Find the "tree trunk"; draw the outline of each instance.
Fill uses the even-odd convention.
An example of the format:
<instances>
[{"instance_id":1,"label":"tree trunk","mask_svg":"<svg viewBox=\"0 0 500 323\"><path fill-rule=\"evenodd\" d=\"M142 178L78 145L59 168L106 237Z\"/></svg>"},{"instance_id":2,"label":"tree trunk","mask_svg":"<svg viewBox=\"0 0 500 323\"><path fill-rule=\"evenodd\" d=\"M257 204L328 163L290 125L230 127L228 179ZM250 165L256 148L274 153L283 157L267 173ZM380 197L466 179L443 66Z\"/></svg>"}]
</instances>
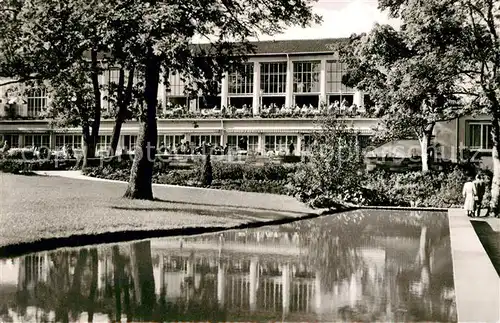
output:
<instances>
[{"instance_id":1,"label":"tree trunk","mask_svg":"<svg viewBox=\"0 0 500 323\"><path fill-rule=\"evenodd\" d=\"M491 191L490 212L497 217L500 213L500 127L499 120L498 116L494 116L492 126L492 134L493 144L492 155L493 171L493 175L491 187Z\"/></svg>"},{"instance_id":2,"label":"tree trunk","mask_svg":"<svg viewBox=\"0 0 500 323\"><path fill-rule=\"evenodd\" d=\"M88 164L88 159L91 158L95 158L96 148L97 139L94 135L93 137L90 133L89 125L85 125L82 132L83 136L83 160L82 169L86 168Z\"/></svg>"},{"instance_id":3,"label":"tree trunk","mask_svg":"<svg viewBox=\"0 0 500 323\"><path fill-rule=\"evenodd\" d=\"M120 70L117 99L118 103L118 110L116 116L115 123L112 134L111 143L111 149L110 154L111 156L116 155L119 140L122 126L127 118L127 114L129 106L132 100L132 95L134 76L135 70L132 66L129 71L127 81L127 85L124 89L124 70L123 68Z\"/></svg>"},{"instance_id":4,"label":"tree trunk","mask_svg":"<svg viewBox=\"0 0 500 323\"><path fill-rule=\"evenodd\" d=\"M128 187L124 197L134 199L144 199L153 200L152 184L152 180L154 161L156 152L157 136L156 110L157 104L157 98L160 70L160 61L152 52L150 48L148 55L148 61L146 66L145 83L146 114L141 116L141 127L135 151L135 155L131 171L130 179Z\"/></svg>"},{"instance_id":5,"label":"tree trunk","mask_svg":"<svg viewBox=\"0 0 500 323\"><path fill-rule=\"evenodd\" d=\"M120 136L123 120L117 117L115 121L115 124L112 132L111 143L110 152L110 156L114 156L117 152L117 148Z\"/></svg>"},{"instance_id":6,"label":"tree trunk","mask_svg":"<svg viewBox=\"0 0 500 323\"><path fill-rule=\"evenodd\" d=\"M101 117L101 96L99 80L99 71L97 55L97 50L92 48L91 53L91 66L92 70L91 77L93 87L94 99L94 111L93 116L94 118L91 124L91 132L89 136L91 138L88 152L92 152L87 158L91 158L95 157L95 153L96 147L98 140L99 132ZM85 157L84 159L84 164L86 168Z\"/></svg>"},{"instance_id":7,"label":"tree trunk","mask_svg":"<svg viewBox=\"0 0 500 323\"><path fill-rule=\"evenodd\" d=\"M425 172L424 173L429 171L429 165L432 161L431 151L429 148L431 145L432 136L434 125L434 123L432 123L427 126L423 132L421 137L419 139L420 144L421 148L421 156L422 172Z\"/></svg>"}]
</instances>

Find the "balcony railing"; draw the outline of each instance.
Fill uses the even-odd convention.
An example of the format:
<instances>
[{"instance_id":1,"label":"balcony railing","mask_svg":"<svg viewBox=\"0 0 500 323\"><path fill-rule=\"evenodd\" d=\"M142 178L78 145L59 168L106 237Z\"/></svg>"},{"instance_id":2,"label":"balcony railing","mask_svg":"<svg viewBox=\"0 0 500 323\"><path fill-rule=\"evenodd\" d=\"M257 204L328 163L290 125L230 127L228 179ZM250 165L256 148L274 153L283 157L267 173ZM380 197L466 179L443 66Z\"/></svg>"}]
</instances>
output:
<instances>
[{"instance_id":1,"label":"balcony railing","mask_svg":"<svg viewBox=\"0 0 500 323\"><path fill-rule=\"evenodd\" d=\"M211 109L204 109L200 111L189 111L188 107L177 105L167 109L158 113L158 119L187 119L191 118L202 119L221 119L225 118L234 119L241 119L258 117L263 118L313 118L321 116L332 115L339 117L351 117L366 118L373 117L373 113L364 107L358 107L354 105L348 107L337 106L333 105L318 108L311 106L296 106L288 108L284 106L280 107L273 105L263 107L258 109L259 113L256 115L253 114L252 107L245 106L238 108L232 106L220 108L218 107Z\"/></svg>"},{"instance_id":2,"label":"balcony railing","mask_svg":"<svg viewBox=\"0 0 500 323\"><path fill-rule=\"evenodd\" d=\"M204 109L197 111L189 111L188 107L179 105L163 110L158 110L157 119L237 119L266 118L270 119L275 118L313 119L321 116L325 116L329 115L337 117L364 118L371 118L376 117L376 112L369 108L353 106L347 107L340 107L333 105L318 108L311 106L296 106L289 108L272 105L263 107L258 109L259 113L254 115L252 107L244 106L240 108L233 107L223 108L218 107L211 109ZM40 115L0 115L0 120L46 120L47 118L42 114ZM103 120L115 119L115 116L104 110L101 116Z\"/></svg>"}]
</instances>

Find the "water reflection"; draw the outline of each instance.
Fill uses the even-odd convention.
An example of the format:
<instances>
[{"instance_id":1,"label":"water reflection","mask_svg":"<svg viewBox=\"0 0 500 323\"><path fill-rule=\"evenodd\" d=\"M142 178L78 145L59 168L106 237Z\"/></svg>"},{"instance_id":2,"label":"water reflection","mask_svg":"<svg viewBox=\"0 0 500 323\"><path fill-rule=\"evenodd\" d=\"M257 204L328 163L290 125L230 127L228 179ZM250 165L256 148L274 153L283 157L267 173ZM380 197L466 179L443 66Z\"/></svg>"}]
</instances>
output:
<instances>
[{"instance_id":1,"label":"water reflection","mask_svg":"<svg viewBox=\"0 0 500 323\"><path fill-rule=\"evenodd\" d=\"M271 320L303 321L308 320L336 321L341 320L372 321L456 321L454 290L447 217L440 213L356 211L291 224L183 238L159 239L109 246L53 251L0 261L0 320L5 321L126 321Z\"/></svg>"}]
</instances>

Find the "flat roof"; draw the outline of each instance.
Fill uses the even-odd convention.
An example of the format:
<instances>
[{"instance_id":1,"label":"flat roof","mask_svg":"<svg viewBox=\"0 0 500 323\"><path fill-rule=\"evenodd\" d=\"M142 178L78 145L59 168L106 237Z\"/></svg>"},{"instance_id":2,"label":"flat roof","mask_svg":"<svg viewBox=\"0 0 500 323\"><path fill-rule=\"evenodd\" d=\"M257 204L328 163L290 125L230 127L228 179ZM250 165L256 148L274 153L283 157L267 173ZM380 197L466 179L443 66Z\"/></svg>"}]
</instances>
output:
<instances>
[{"instance_id":1,"label":"flat roof","mask_svg":"<svg viewBox=\"0 0 500 323\"><path fill-rule=\"evenodd\" d=\"M336 52L336 46L340 44L346 44L349 40L349 38L324 38L320 39L307 39L285 40L250 41L253 48L253 53L248 53L247 56L256 56L279 55L289 54L293 55L306 54L330 54ZM209 43L198 43L192 45L203 48L209 45ZM99 59L103 58L103 54L101 52ZM90 57L89 53L85 54Z\"/></svg>"}]
</instances>

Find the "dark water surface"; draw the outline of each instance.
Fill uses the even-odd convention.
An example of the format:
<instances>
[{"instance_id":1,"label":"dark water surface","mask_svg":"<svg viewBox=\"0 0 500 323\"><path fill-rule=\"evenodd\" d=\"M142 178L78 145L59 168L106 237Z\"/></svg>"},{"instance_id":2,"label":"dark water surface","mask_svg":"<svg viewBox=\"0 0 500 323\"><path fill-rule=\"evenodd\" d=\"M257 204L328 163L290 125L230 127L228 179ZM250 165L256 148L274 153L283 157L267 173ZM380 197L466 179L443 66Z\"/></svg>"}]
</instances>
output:
<instances>
[{"instance_id":1,"label":"dark water surface","mask_svg":"<svg viewBox=\"0 0 500 323\"><path fill-rule=\"evenodd\" d=\"M428 321L453 322L457 321L448 222L446 213L361 210L284 225L180 238L168 238L38 253L17 258L0 260L0 321L67 321L200 321L274 320L293 321Z\"/></svg>"}]
</instances>

